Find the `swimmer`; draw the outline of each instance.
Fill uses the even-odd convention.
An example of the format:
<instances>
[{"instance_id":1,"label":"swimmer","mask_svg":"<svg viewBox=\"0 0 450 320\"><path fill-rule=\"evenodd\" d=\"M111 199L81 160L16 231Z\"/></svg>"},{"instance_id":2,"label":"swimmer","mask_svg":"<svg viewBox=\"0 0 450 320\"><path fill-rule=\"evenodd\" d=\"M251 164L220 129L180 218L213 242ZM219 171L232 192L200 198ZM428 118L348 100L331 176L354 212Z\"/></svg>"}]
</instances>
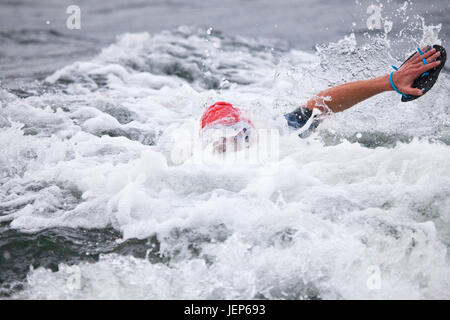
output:
<instances>
[{"instance_id":1,"label":"swimmer","mask_svg":"<svg viewBox=\"0 0 450 320\"><path fill-rule=\"evenodd\" d=\"M374 78L346 83L322 91L292 112L285 115L288 126L302 131L299 137L305 137L320 124L323 115L333 112L341 112L367 99L384 92L395 91L402 96L401 101L406 102L419 98L429 91L434 85L446 61L446 50L437 44L431 47L418 48L416 53L412 54L399 68L393 66L394 70L389 74ZM205 111L201 119L201 134L208 132L220 132L226 129L230 134L209 138L214 141L214 150L221 153L231 149L235 151L240 149L244 146L250 144L255 127L247 115L231 104L226 102L216 102Z\"/></svg>"}]
</instances>

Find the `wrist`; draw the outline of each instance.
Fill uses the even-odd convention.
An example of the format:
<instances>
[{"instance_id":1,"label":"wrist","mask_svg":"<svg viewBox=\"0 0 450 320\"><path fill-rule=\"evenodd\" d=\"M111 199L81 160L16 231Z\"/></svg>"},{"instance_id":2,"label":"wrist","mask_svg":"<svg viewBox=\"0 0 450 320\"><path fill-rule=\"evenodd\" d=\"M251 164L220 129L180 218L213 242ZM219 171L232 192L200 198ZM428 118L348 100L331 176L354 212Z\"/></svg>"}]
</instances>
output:
<instances>
[{"instance_id":1,"label":"wrist","mask_svg":"<svg viewBox=\"0 0 450 320\"><path fill-rule=\"evenodd\" d=\"M386 74L386 75L380 77L380 88L382 92L387 91L394 91L394 90L390 82L390 74Z\"/></svg>"}]
</instances>

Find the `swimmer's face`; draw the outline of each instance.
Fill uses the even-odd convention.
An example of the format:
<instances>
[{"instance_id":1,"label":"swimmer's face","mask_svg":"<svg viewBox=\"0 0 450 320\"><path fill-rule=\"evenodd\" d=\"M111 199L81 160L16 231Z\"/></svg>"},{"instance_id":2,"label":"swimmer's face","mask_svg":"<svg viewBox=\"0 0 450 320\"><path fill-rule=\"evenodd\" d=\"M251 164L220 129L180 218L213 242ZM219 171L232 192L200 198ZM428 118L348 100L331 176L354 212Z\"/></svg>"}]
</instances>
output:
<instances>
[{"instance_id":1,"label":"swimmer's face","mask_svg":"<svg viewBox=\"0 0 450 320\"><path fill-rule=\"evenodd\" d=\"M223 153L227 151L235 151L233 152L239 151L250 146L251 138L250 140L251 130L244 128L237 133L233 135L220 134L209 140L211 144L212 140L213 153Z\"/></svg>"},{"instance_id":2,"label":"swimmer's face","mask_svg":"<svg viewBox=\"0 0 450 320\"><path fill-rule=\"evenodd\" d=\"M236 135L237 136L227 138L223 137L213 143L213 149L214 153L223 153L227 151L235 151L233 152L239 151L249 146L250 142L249 135L249 131L245 128Z\"/></svg>"}]
</instances>

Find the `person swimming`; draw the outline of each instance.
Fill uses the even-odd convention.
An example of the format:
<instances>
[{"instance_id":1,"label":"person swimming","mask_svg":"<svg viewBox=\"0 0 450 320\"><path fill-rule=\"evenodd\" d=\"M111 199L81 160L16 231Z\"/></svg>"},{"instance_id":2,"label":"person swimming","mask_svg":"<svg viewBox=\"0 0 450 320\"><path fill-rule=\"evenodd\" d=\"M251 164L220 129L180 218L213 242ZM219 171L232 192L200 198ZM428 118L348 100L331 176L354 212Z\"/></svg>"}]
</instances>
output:
<instances>
[{"instance_id":1,"label":"person swimming","mask_svg":"<svg viewBox=\"0 0 450 320\"><path fill-rule=\"evenodd\" d=\"M406 102L419 98L429 91L435 84L446 61L446 50L441 46L436 45L429 47L417 48L417 52L413 54L398 68L394 67L395 71L376 78L351 82L333 87L320 92L314 97L308 100L306 104L285 115L288 126L294 129L302 129L299 137L306 137L319 125L323 115L332 112L341 112L375 95L388 91L395 91L402 95L401 101ZM213 143L213 147L216 152L224 152L231 149L235 151L247 146L255 139L254 135L255 127L248 117L238 108L227 102L216 102L205 111L201 119L201 134L205 141Z\"/></svg>"},{"instance_id":2,"label":"person swimming","mask_svg":"<svg viewBox=\"0 0 450 320\"><path fill-rule=\"evenodd\" d=\"M201 134L203 141L207 144L212 142L214 151L221 153L226 151L231 148L235 151L239 150L246 146L250 145L253 132L256 128L246 115L238 108L227 102L216 102L205 111L201 119Z\"/></svg>"}]
</instances>

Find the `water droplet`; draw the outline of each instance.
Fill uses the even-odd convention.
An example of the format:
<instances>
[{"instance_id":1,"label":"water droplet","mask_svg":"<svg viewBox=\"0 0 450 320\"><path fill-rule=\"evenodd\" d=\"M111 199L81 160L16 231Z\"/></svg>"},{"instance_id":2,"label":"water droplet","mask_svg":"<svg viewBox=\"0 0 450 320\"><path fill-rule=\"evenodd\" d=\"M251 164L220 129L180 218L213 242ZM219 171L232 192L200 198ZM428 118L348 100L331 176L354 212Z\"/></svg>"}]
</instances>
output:
<instances>
[{"instance_id":1,"label":"water droplet","mask_svg":"<svg viewBox=\"0 0 450 320\"><path fill-rule=\"evenodd\" d=\"M3 254L3 256L5 260L9 260L11 257L10 253L7 251L6 250Z\"/></svg>"}]
</instances>

